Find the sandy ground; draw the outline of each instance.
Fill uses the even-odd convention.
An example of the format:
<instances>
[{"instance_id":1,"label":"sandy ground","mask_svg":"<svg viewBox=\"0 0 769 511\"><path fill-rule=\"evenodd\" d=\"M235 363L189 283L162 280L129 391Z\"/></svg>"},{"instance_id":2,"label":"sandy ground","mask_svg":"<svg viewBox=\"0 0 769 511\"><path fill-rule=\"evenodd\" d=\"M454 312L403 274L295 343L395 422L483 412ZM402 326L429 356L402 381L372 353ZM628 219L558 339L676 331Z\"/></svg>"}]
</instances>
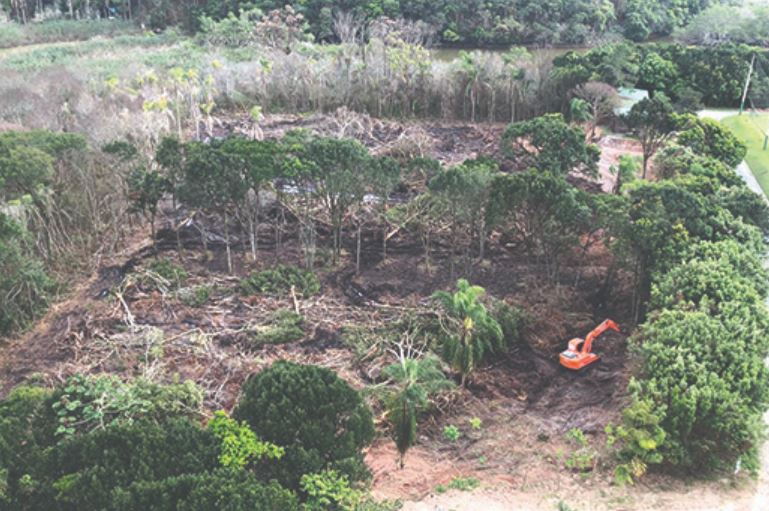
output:
<instances>
[{"instance_id":1,"label":"sandy ground","mask_svg":"<svg viewBox=\"0 0 769 511\"><path fill-rule=\"evenodd\" d=\"M606 134L598 143L601 151L601 155L598 166L601 188L604 192L609 193L613 191L616 181L616 176L611 169L614 166L618 165L620 157L624 155L631 155L641 158L643 153L640 144L637 140L618 134Z\"/></svg>"}]
</instances>

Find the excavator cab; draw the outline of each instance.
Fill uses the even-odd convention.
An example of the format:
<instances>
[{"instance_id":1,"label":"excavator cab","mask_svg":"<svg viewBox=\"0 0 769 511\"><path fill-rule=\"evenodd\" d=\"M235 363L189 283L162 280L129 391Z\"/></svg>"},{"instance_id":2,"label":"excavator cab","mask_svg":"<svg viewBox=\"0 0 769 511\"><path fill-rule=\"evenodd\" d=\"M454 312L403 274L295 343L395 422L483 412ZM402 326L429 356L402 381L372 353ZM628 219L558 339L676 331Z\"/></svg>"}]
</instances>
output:
<instances>
[{"instance_id":1,"label":"excavator cab","mask_svg":"<svg viewBox=\"0 0 769 511\"><path fill-rule=\"evenodd\" d=\"M611 319L607 319L590 332L584 339L576 338L569 341L567 349L560 354L559 359L562 366L572 370L579 370L595 362L599 359L598 355L592 352L592 344L594 340L607 330L610 329L620 332L619 326Z\"/></svg>"}]
</instances>

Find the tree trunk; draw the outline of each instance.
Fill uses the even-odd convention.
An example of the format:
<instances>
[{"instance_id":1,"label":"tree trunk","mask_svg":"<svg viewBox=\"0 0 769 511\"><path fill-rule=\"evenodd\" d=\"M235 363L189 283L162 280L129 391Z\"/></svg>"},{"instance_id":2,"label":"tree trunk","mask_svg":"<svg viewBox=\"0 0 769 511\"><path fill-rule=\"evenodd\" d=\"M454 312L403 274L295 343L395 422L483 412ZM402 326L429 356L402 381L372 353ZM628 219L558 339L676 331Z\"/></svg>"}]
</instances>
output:
<instances>
[{"instance_id":1,"label":"tree trunk","mask_svg":"<svg viewBox=\"0 0 769 511\"><path fill-rule=\"evenodd\" d=\"M224 228L225 234L226 252L228 272L231 276L233 272L232 263L231 250L229 232L228 222L229 218L227 213L225 210L224 217Z\"/></svg>"},{"instance_id":2,"label":"tree trunk","mask_svg":"<svg viewBox=\"0 0 769 511\"><path fill-rule=\"evenodd\" d=\"M153 249L153 253L157 254L156 229L155 231L155 213L152 213L150 219L151 233Z\"/></svg>"},{"instance_id":3,"label":"tree trunk","mask_svg":"<svg viewBox=\"0 0 769 511\"><path fill-rule=\"evenodd\" d=\"M206 231L205 226L203 222L201 222L200 230L201 234L202 244L203 242L204 253L207 260L208 257L208 244Z\"/></svg>"},{"instance_id":4,"label":"tree trunk","mask_svg":"<svg viewBox=\"0 0 769 511\"><path fill-rule=\"evenodd\" d=\"M383 262L386 261L387 257L388 233L388 224L385 220L383 229L382 250Z\"/></svg>"},{"instance_id":5,"label":"tree trunk","mask_svg":"<svg viewBox=\"0 0 769 511\"><path fill-rule=\"evenodd\" d=\"M361 227L360 222L357 226L356 241L356 274L360 274L361 245Z\"/></svg>"},{"instance_id":6,"label":"tree trunk","mask_svg":"<svg viewBox=\"0 0 769 511\"><path fill-rule=\"evenodd\" d=\"M643 158L643 162L642 179L646 180L647 176L647 172L648 164L651 154L650 156L646 151L644 151Z\"/></svg>"}]
</instances>

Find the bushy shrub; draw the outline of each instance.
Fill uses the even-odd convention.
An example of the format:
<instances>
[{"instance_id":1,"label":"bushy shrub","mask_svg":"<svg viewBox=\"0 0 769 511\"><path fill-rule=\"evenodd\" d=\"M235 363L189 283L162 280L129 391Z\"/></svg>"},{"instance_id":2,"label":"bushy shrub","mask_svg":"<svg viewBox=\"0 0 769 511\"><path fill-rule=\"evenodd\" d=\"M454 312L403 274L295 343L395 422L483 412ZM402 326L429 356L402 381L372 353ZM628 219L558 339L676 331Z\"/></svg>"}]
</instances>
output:
<instances>
[{"instance_id":1,"label":"bushy shrub","mask_svg":"<svg viewBox=\"0 0 769 511\"><path fill-rule=\"evenodd\" d=\"M55 434L59 419L51 403L61 403L62 390L52 392L37 388L19 387L0 403L0 510L73 511L96 509L128 511L230 510L247 511L258 509L281 511L299 510L296 495L275 483L265 484L252 469L260 459L268 463L282 455L282 449L258 438L245 424L234 421L220 411L205 429L198 421L183 416L191 411L178 409L165 396L166 392L173 394L179 389L157 389L154 394L144 393L142 408L152 410L155 406L163 408L162 412L144 416L132 414L127 410L121 416L133 416L125 420L110 420L108 415L98 415L100 400L88 399L88 404L71 412L90 410L94 417L82 412L83 420L104 420L98 427L78 428L79 434L63 436ZM106 408L114 408L115 404L107 394L105 401ZM127 401L128 408L133 412L133 401Z\"/></svg>"},{"instance_id":2,"label":"bushy shrub","mask_svg":"<svg viewBox=\"0 0 769 511\"><path fill-rule=\"evenodd\" d=\"M203 398L202 391L191 382L173 385L160 385L141 379L130 382L124 382L113 376L90 376L76 375L69 378L61 388L54 392L52 400L52 407L58 418L57 435L70 435L100 429L114 423L131 422L139 419L160 422L172 417L186 416L191 417L199 413Z\"/></svg>"},{"instance_id":3,"label":"bushy shrub","mask_svg":"<svg viewBox=\"0 0 769 511\"><path fill-rule=\"evenodd\" d=\"M618 447L618 457L620 462L615 469L615 479L617 483L622 484L631 483L645 474L650 464L659 464L664 460L660 450L666 436L665 432L660 426L660 419L654 412L654 406L649 400L636 400L622 412L622 425L615 428L611 425L606 426L607 444Z\"/></svg>"},{"instance_id":4,"label":"bushy shrub","mask_svg":"<svg viewBox=\"0 0 769 511\"><path fill-rule=\"evenodd\" d=\"M300 365L285 361L279 361L269 368L253 376L244 384L241 397L234 413L234 419L246 421L260 438L283 447L286 455L278 461L270 463L264 470L288 488L299 489L301 475L333 469L355 481L368 476L360 450L372 441L374 433L372 414L357 392L330 370L316 366Z\"/></svg>"},{"instance_id":5,"label":"bushy shrub","mask_svg":"<svg viewBox=\"0 0 769 511\"><path fill-rule=\"evenodd\" d=\"M11 334L25 327L42 313L47 307L55 288L54 282L47 274L41 262L25 248L26 233L20 225L0 212L0 336Z\"/></svg>"},{"instance_id":6,"label":"bushy shrub","mask_svg":"<svg viewBox=\"0 0 769 511\"><path fill-rule=\"evenodd\" d=\"M206 304L209 300L214 290L214 287L209 285L203 285L199 286L180 289L177 293L178 297L183 304L189 307L198 308Z\"/></svg>"},{"instance_id":7,"label":"bushy shrub","mask_svg":"<svg viewBox=\"0 0 769 511\"><path fill-rule=\"evenodd\" d=\"M502 301L494 301L492 309L492 315L502 329L503 337L503 344L507 347L513 346L521 342L523 328L525 324L525 317L523 311L517 308L513 307Z\"/></svg>"},{"instance_id":8,"label":"bushy shrub","mask_svg":"<svg viewBox=\"0 0 769 511\"><path fill-rule=\"evenodd\" d=\"M304 507L306 511L349 511L356 510L358 504L362 498L361 492L352 488L347 477L333 470L328 470L320 473L303 475L300 482L302 490L307 497Z\"/></svg>"},{"instance_id":9,"label":"bushy shrub","mask_svg":"<svg viewBox=\"0 0 769 511\"><path fill-rule=\"evenodd\" d=\"M240 511L264 510L269 511L297 511L301 509L295 494L274 482L266 484L249 472L218 469L212 472L195 474L187 474L157 481L147 480L132 484L128 489L116 493L116 497L113 504L115 511L211 511L215 510Z\"/></svg>"},{"instance_id":10,"label":"bushy shrub","mask_svg":"<svg viewBox=\"0 0 769 511\"><path fill-rule=\"evenodd\" d=\"M219 452L217 439L208 431L186 419L175 419L162 424L140 421L129 424L117 424L91 434L72 437L55 446L48 460L45 473L41 474L41 486L56 493L52 501L60 503L63 509L108 509L113 501L131 485L141 481L158 481L187 474L196 474L217 468Z\"/></svg>"},{"instance_id":11,"label":"bushy shrub","mask_svg":"<svg viewBox=\"0 0 769 511\"><path fill-rule=\"evenodd\" d=\"M290 294L292 287L299 296L310 297L320 292L320 283L317 277L313 272L293 266L281 266L270 269L253 273L241 283L241 289L244 294L250 295L260 293L283 295Z\"/></svg>"},{"instance_id":12,"label":"bushy shrub","mask_svg":"<svg viewBox=\"0 0 769 511\"><path fill-rule=\"evenodd\" d=\"M220 442L221 453L219 459L222 466L226 467L243 468L262 458L278 459L284 455L284 449L268 442L263 442L259 440L251 429L243 422L238 422L227 416L225 412L217 411L207 427Z\"/></svg>"},{"instance_id":13,"label":"bushy shrub","mask_svg":"<svg viewBox=\"0 0 769 511\"><path fill-rule=\"evenodd\" d=\"M686 468L710 469L728 466L742 456L746 462L755 461L756 449L762 437L762 417L769 392L769 371L764 364L769 335L769 321L763 304L755 304L753 311L747 306L732 302L719 304L723 311L715 315L708 310L663 310L651 318L641 329L642 342L638 347L644 366L643 378L631 385L631 391L636 400L650 402L665 434L665 440L659 449L667 462Z\"/></svg>"},{"instance_id":14,"label":"bushy shrub","mask_svg":"<svg viewBox=\"0 0 769 511\"><path fill-rule=\"evenodd\" d=\"M300 315L291 310L285 309L281 309L272 314L269 324L258 329L250 335L249 344L253 347L258 347L267 344L281 344L295 341L300 339L305 336L304 327L304 318Z\"/></svg>"},{"instance_id":15,"label":"bushy shrub","mask_svg":"<svg viewBox=\"0 0 769 511\"><path fill-rule=\"evenodd\" d=\"M149 270L155 273L172 284L175 288L180 286L188 279L188 274L186 270L180 266L167 259L161 259L152 262L149 266Z\"/></svg>"}]
</instances>

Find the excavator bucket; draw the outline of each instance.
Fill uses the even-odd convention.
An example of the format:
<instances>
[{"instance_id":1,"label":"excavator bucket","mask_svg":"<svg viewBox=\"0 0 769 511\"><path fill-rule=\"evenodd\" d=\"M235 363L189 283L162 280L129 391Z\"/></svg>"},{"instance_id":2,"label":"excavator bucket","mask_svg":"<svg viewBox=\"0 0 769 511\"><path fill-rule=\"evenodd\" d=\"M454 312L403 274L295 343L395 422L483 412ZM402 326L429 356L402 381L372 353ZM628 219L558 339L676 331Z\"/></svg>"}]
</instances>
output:
<instances>
[{"instance_id":1,"label":"excavator bucket","mask_svg":"<svg viewBox=\"0 0 769 511\"><path fill-rule=\"evenodd\" d=\"M599 325L585 337L585 339L576 338L569 341L568 348L564 351L560 353L559 358L561 365L571 370L580 370L599 360L599 356L592 352L592 346L593 340L609 329L619 332L619 327L614 321L607 319Z\"/></svg>"}]
</instances>

